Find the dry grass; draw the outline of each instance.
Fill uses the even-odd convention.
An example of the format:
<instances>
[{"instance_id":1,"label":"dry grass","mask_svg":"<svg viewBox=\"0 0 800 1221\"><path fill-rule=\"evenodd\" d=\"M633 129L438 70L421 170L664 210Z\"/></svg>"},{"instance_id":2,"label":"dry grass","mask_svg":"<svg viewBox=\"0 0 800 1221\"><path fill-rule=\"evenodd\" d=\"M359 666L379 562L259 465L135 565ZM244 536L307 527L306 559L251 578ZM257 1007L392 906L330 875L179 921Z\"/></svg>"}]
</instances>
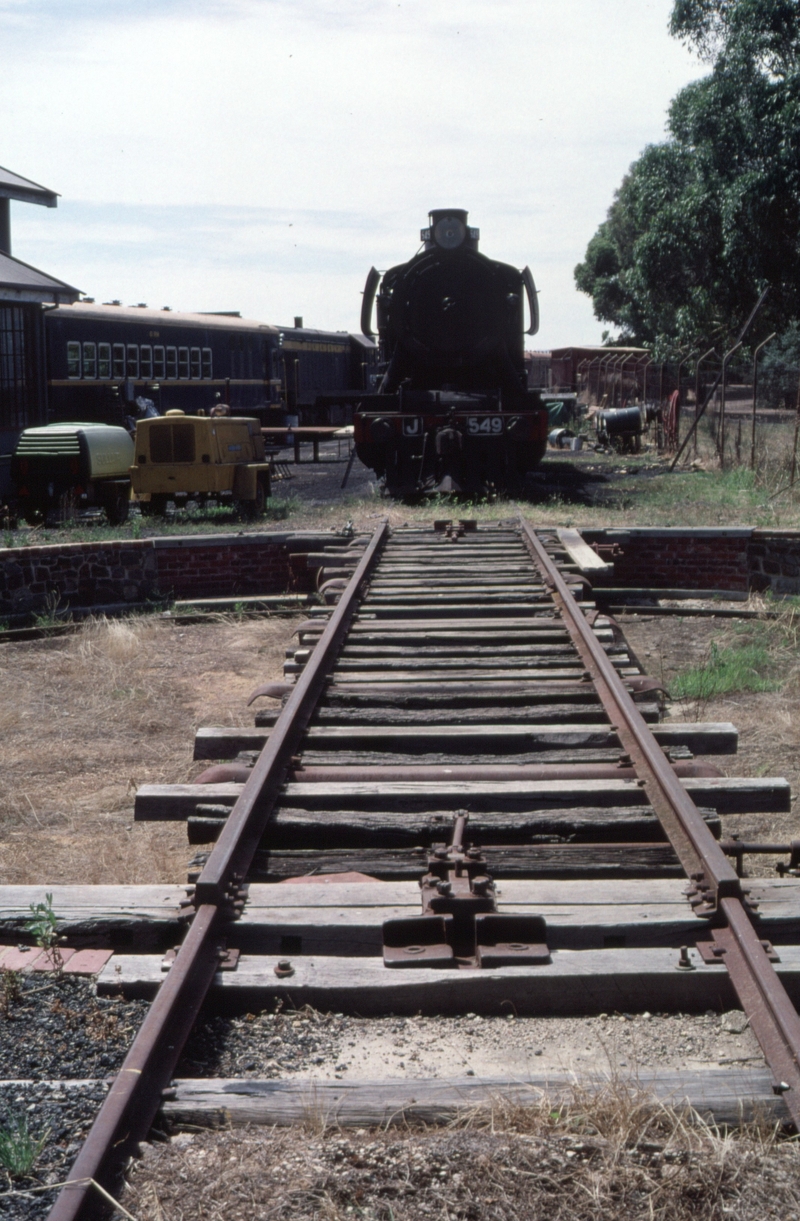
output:
<instances>
[{"instance_id":1,"label":"dry grass","mask_svg":"<svg viewBox=\"0 0 800 1221\"><path fill-rule=\"evenodd\" d=\"M797 1221L800 1216L800 1150L795 1142L779 1142L771 1130L755 1126L733 1137L712 1129L692 1115L655 1104L649 1096L614 1085L598 1095L577 1092L571 1102L554 1104L545 1097L535 1108L499 1104L476 1110L448 1127L339 1130L253 1128L177 1135L169 1145L148 1146L143 1161L134 1166L123 1203L138 1221L177 1221L200 1216L206 1221L249 1221L255 1218L307 1221L418 1221L419 1217L448 1221L685 1221Z\"/></svg>"},{"instance_id":2,"label":"dry grass","mask_svg":"<svg viewBox=\"0 0 800 1221\"><path fill-rule=\"evenodd\" d=\"M143 617L123 620L91 619L75 635L27 644L11 644L0 647L0 680L5 697L2 707L3 770L0 774L0 833L3 843L0 883L46 882L73 883L183 881L189 854L184 825L133 824L133 795L141 783L177 783L189 780L201 767L192 761L194 731L201 724L252 724L245 699L257 682L278 675L294 623L282 618L195 626Z\"/></svg>"}]
</instances>

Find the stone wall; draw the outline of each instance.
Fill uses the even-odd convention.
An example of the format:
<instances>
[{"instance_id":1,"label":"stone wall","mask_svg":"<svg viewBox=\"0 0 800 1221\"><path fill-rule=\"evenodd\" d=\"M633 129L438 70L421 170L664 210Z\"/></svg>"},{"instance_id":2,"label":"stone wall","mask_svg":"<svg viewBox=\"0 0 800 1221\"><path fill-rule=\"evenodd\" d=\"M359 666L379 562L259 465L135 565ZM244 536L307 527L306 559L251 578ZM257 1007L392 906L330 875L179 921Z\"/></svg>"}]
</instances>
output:
<instances>
[{"instance_id":1,"label":"stone wall","mask_svg":"<svg viewBox=\"0 0 800 1221\"><path fill-rule=\"evenodd\" d=\"M800 530L757 530L752 531L748 547L748 565L751 588L760 592L768 589L779 595L800 594Z\"/></svg>"},{"instance_id":2,"label":"stone wall","mask_svg":"<svg viewBox=\"0 0 800 1221\"><path fill-rule=\"evenodd\" d=\"M272 534L209 535L91 543L77 543L0 549L0 619L16 625L57 605L59 612L121 609L177 599L240 596L313 590L313 573L306 570L304 563L290 562L291 555L318 550L331 541L330 535L281 532Z\"/></svg>"}]
</instances>

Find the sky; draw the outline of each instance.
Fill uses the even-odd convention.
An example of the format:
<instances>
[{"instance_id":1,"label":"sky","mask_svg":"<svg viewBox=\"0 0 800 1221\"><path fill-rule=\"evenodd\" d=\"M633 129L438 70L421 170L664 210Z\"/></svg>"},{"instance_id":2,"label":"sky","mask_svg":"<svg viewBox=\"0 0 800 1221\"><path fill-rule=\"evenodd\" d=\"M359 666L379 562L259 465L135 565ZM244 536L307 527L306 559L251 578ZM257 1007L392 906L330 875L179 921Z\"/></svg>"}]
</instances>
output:
<instances>
[{"instance_id":1,"label":"sky","mask_svg":"<svg viewBox=\"0 0 800 1221\"><path fill-rule=\"evenodd\" d=\"M414 255L430 208L462 207L481 231L482 253L517 266L530 265L539 291L541 330L527 345L538 349L600 342L603 325L594 318L590 300L574 288L573 272L630 164L647 144L663 139L667 105L681 86L703 74L703 66L666 32L672 0L232 0L0 0L0 165L61 193L57 210L12 202L12 254L97 298L193 310L240 310L244 316L284 326L301 314L307 326L358 331L361 293L371 264L383 270Z\"/></svg>"}]
</instances>

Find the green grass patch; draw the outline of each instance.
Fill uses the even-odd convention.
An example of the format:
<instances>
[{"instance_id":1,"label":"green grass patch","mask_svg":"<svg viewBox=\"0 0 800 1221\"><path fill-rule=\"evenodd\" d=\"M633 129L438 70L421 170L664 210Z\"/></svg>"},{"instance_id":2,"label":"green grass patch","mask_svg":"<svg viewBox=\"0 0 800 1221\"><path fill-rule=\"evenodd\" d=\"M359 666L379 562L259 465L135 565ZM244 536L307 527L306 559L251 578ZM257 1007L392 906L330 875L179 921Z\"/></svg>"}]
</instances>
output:
<instances>
[{"instance_id":1,"label":"green grass patch","mask_svg":"<svg viewBox=\"0 0 800 1221\"><path fill-rule=\"evenodd\" d=\"M777 690L782 685L776 674L776 659L765 643L752 642L721 647L712 643L707 661L701 666L689 668L678 675L671 685L671 693L678 698L702 701L729 694L748 691L760 692Z\"/></svg>"},{"instance_id":2,"label":"green grass patch","mask_svg":"<svg viewBox=\"0 0 800 1221\"><path fill-rule=\"evenodd\" d=\"M12 1178L29 1176L48 1138L49 1130L35 1137L29 1130L27 1116L13 1116L0 1126L0 1164Z\"/></svg>"}]
</instances>

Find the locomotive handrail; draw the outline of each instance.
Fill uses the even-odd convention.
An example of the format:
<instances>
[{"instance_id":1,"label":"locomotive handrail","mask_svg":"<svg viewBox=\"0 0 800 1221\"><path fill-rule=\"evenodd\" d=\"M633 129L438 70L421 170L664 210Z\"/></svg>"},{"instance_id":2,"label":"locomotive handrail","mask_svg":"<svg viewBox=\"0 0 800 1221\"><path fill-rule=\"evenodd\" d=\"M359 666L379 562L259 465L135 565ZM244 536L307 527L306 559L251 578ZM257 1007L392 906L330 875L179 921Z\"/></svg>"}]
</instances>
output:
<instances>
[{"instance_id":1,"label":"locomotive handrail","mask_svg":"<svg viewBox=\"0 0 800 1221\"><path fill-rule=\"evenodd\" d=\"M382 274L373 266L368 274L363 293L360 324L362 332L367 338L374 339L375 335L372 329L372 316L374 300L379 282Z\"/></svg>"},{"instance_id":2,"label":"locomotive handrail","mask_svg":"<svg viewBox=\"0 0 800 1221\"><path fill-rule=\"evenodd\" d=\"M539 313L537 289L530 268L526 265L522 272L522 277L525 287L529 305L531 323L528 329L525 333L529 335L534 335L538 332L539 326Z\"/></svg>"}]
</instances>

